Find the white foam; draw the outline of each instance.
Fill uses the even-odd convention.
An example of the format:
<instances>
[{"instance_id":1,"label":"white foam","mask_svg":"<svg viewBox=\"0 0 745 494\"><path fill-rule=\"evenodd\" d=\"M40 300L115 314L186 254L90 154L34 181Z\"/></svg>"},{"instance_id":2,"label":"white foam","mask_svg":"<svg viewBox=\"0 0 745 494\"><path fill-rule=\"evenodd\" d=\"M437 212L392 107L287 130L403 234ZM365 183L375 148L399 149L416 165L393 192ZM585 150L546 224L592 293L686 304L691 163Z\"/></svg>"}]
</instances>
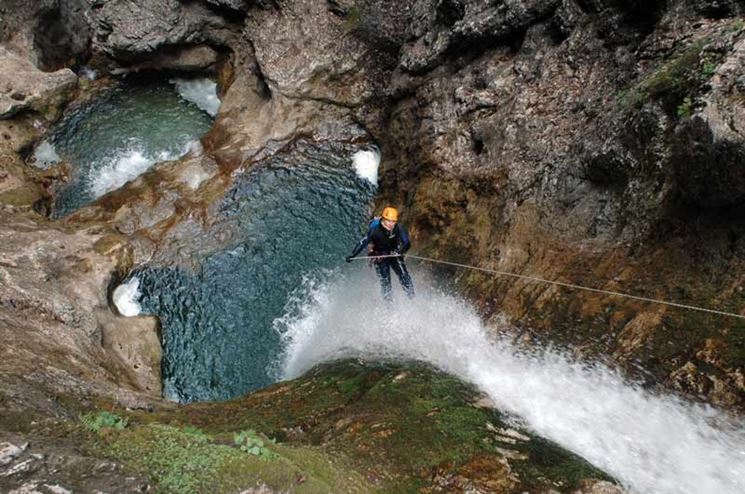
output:
<instances>
[{"instance_id":1,"label":"white foam","mask_svg":"<svg viewBox=\"0 0 745 494\"><path fill-rule=\"evenodd\" d=\"M380 153L374 150L363 150L356 152L353 156L353 166L356 172L359 177L367 180L375 186L378 184L378 171L381 159Z\"/></svg>"},{"instance_id":2,"label":"white foam","mask_svg":"<svg viewBox=\"0 0 745 494\"><path fill-rule=\"evenodd\" d=\"M213 117L217 115L221 102L217 95L217 84L209 79L189 79L173 78L168 81L174 84L179 95L185 100L193 103L199 108Z\"/></svg>"},{"instance_id":3,"label":"white foam","mask_svg":"<svg viewBox=\"0 0 745 494\"><path fill-rule=\"evenodd\" d=\"M95 70L87 66L83 66L80 70L79 76L91 81L95 80L98 76L98 72Z\"/></svg>"},{"instance_id":4,"label":"white foam","mask_svg":"<svg viewBox=\"0 0 745 494\"><path fill-rule=\"evenodd\" d=\"M200 141L199 140L195 140L188 143L187 148L187 152L193 153L195 155L199 155L203 153L203 147Z\"/></svg>"},{"instance_id":5,"label":"white foam","mask_svg":"<svg viewBox=\"0 0 745 494\"><path fill-rule=\"evenodd\" d=\"M116 189L145 172L156 163L178 159L190 151L194 143L189 143L182 149L176 152L161 151L156 155L148 155L138 147L128 149L113 158L106 164L98 168L93 168L89 171L90 191L96 198Z\"/></svg>"},{"instance_id":6,"label":"white foam","mask_svg":"<svg viewBox=\"0 0 745 494\"><path fill-rule=\"evenodd\" d=\"M163 379L163 396L166 400L171 401L177 403L181 402L183 398L179 392L175 382L175 379L172 375Z\"/></svg>"},{"instance_id":7,"label":"white foam","mask_svg":"<svg viewBox=\"0 0 745 494\"><path fill-rule=\"evenodd\" d=\"M127 317L131 317L139 315L142 311L141 307L138 301L141 295L139 288L140 282L138 278L132 278L127 282L116 287L112 295L113 301L120 314Z\"/></svg>"},{"instance_id":8,"label":"white foam","mask_svg":"<svg viewBox=\"0 0 745 494\"><path fill-rule=\"evenodd\" d=\"M358 274L331 286L314 287L274 325L287 345L282 367L285 379L297 376L317 363L342 357L400 358L426 361L477 386L489 395L498 408L521 417L529 428L576 453L617 478L634 491L643 493L738 494L745 492L745 429L741 421L734 424L718 411L684 402L669 396L659 396L627 383L615 372L605 367L581 365L555 352L547 351L538 356L521 353L510 341L492 336L473 309L461 300L426 289L418 276L417 297L400 305L383 305L375 278Z\"/></svg>"},{"instance_id":9,"label":"white foam","mask_svg":"<svg viewBox=\"0 0 745 494\"><path fill-rule=\"evenodd\" d=\"M34 160L33 165L39 168L47 169L61 161L61 160L52 143L47 140L43 140L37 147L34 152Z\"/></svg>"},{"instance_id":10,"label":"white foam","mask_svg":"<svg viewBox=\"0 0 745 494\"><path fill-rule=\"evenodd\" d=\"M90 175L93 175L90 185L90 190L95 197L99 197L110 191L119 187L141 174L154 164L154 160L145 156L140 150L128 150L127 152L113 159L110 163L97 170L91 169Z\"/></svg>"},{"instance_id":11,"label":"white foam","mask_svg":"<svg viewBox=\"0 0 745 494\"><path fill-rule=\"evenodd\" d=\"M205 170L198 160L191 160L182 170L179 175L179 180L188 185L190 189L195 190L199 188L204 181L210 178L213 174L206 170ZM194 141L189 148L189 152L194 156L202 155L203 149L200 141Z\"/></svg>"}]
</instances>

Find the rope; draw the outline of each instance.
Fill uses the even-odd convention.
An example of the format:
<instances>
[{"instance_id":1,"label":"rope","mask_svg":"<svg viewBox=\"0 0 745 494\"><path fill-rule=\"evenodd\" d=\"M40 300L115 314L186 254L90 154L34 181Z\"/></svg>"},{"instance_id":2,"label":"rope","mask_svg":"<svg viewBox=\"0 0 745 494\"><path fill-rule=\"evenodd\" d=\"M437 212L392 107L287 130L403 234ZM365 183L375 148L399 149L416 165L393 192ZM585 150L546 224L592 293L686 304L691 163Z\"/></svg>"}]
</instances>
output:
<instances>
[{"instance_id":1,"label":"rope","mask_svg":"<svg viewBox=\"0 0 745 494\"><path fill-rule=\"evenodd\" d=\"M407 254L406 257L423 261L467 269L491 274L516 278L536 282L549 284L573 289L582 290L612 296L617 296L640 301L660 304L680 308L742 319L745 319L745 315L697 306L679 303L613 291L582 286L576 284L546 279L525 275L464 264ZM355 257L353 260L364 259L377 259L395 257L403 257L397 254L392 254L388 255Z\"/></svg>"}]
</instances>

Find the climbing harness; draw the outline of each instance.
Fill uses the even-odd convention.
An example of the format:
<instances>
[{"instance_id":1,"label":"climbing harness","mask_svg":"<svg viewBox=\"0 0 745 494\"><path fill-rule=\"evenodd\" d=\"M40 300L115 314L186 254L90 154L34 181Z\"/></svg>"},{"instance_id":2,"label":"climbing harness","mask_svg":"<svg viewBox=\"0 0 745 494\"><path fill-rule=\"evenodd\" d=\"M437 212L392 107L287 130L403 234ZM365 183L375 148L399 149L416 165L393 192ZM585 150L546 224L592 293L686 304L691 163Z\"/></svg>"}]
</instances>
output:
<instances>
[{"instance_id":1,"label":"climbing harness","mask_svg":"<svg viewBox=\"0 0 745 494\"><path fill-rule=\"evenodd\" d=\"M425 257L410 254L406 254L405 257L433 263L462 268L497 275L506 276L535 282L551 284L562 287L627 298L640 301L660 304L675 307L720 315L742 319L745 319L745 315L702 307L640 296L619 292L588 287L575 284L546 279L497 270ZM377 259L391 257L402 257L397 254L356 257L352 260L363 259Z\"/></svg>"}]
</instances>

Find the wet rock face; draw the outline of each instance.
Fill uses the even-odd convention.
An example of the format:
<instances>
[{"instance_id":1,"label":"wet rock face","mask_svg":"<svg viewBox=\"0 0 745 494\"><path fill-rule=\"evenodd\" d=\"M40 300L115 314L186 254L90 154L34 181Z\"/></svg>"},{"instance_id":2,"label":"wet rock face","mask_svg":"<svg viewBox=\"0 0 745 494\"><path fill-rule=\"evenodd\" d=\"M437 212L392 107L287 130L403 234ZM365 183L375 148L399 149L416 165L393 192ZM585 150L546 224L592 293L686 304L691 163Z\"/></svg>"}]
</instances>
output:
<instances>
[{"instance_id":1,"label":"wet rock face","mask_svg":"<svg viewBox=\"0 0 745 494\"><path fill-rule=\"evenodd\" d=\"M740 79L745 61L745 40L741 40L730 51L711 77L710 89L693 115L679 124L675 130L672 159L674 164L677 180L687 201L705 208L734 206L745 202L745 171L742 166L745 155L745 86Z\"/></svg>"},{"instance_id":2,"label":"wet rock face","mask_svg":"<svg viewBox=\"0 0 745 494\"><path fill-rule=\"evenodd\" d=\"M149 0L145 2L122 0L106 2L94 11L95 22L93 43L96 48L115 58L125 60L136 60L145 58L160 48L167 46L207 43L224 46L233 35L226 20L208 9L206 5L198 2L183 3L176 0Z\"/></svg>"},{"instance_id":3,"label":"wet rock face","mask_svg":"<svg viewBox=\"0 0 745 494\"><path fill-rule=\"evenodd\" d=\"M745 6L740 0L684 0L678 3L680 3L695 10L696 12L708 17L717 18L721 18L729 16L740 15L745 11Z\"/></svg>"},{"instance_id":4,"label":"wet rock face","mask_svg":"<svg viewBox=\"0 0 745 494\"><path fill-rule=\"evenodd\" d=\"M247 9L253 2L253 0L206 0L208 4L215 5L215 6L228 8L236 11L241 12Z\"/></svg>"},{"instance_id":5,"label":"wet rock face","mask_svg":"<svg viewBox=\"0 0 745 494\"><path fill-rule=\"evenodd\" d=\"M741 140L717 139L713 133L713 129L700 117L696 117L682 125L676 132L677 144L674 151L673 159L676 165L676 173L685 199L696 205L707 208L734 206L745 202L745 172L740 165L745 159L745 148Z\"/></svg>"},{"instance_id":6,"label":"wet rock face","mask_svg":"<svg viewBox=\"0 0 745 494\"><path fill-rule=\"evenodd\" d=\"M554 12L561 0L533 0L525 2L486 2L451 0L433 2L418 2L417 9L425 14L415 17L412 33L420 33L417 40L407 44L403 47L399 66L410 72L418 73L428 70L443 61L447 51L462 52L471 50L480 51L486 45L498 42L510 42L521 37L530 25Z\"/></svg>"},{"instance_id":7,"label":"wet rock face","mask_svg":"<svg viewBox=\"0 0 745 494\"><path fill-rule=\"evenodd\" d=\"M382 57L351 33L361 14L354 11L341 16L333 15L324 2L288 2L281 5L279 16L275 10L257 11L248 19L246 33L252 39L257 62L271 91L293 99L318 100L345 106L358 106L372 96L377 77L381 70L379 66Z\"/></svg>"},{"instance_id":8,"label":"wet rock face","mask_svg":"<svg viewBox=\"0 0 745 494\"><path fill-rule=\"evenodd\" d=\"M597 16L597 33L606 43L619 44L637 40L650 33L664 14L669 5L667 0L632 0L628 1L618 0L591 0L584 2L576 2L586 12ZM570 2L562 2L566 4Z\"/></svg>"}]
</instances>

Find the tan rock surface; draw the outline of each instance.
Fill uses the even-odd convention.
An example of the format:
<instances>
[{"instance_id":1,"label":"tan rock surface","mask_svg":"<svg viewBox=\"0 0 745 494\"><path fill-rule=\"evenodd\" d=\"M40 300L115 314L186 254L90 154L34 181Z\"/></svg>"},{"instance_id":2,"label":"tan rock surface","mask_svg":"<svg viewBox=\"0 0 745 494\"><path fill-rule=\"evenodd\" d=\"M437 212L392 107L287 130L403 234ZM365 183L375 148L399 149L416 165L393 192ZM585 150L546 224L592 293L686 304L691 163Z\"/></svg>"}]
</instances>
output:
<instances>
[{"instance_id":1,"label":"tan rock surface","mask_svg":"<svg viewBox=\"0 0 745 494\"><path fill-rule=\"evenodd\" d=\"M6 119L24 110L31 110L43 114L57 111L60 106L71 99L77 82L77 76L69 69L62 69L58 71L49 73L40 71L29 61L16 55L0 45L0 119Z\"/></svg>"},{"instance_id":2,"label":"tan rock surface","mask_svg":"<svg viewBox=\"0 0 745 494\"><path fill-rule=\"evenodd\" d=\"M106 230L99 227L84 229L63 228L5 206L0 211L0 337L3 342L0 366L4 394L17 387L34 386L63 394L100 393L112 396L120 394L122 399L131 400L127 394L136 391L160 397L159 364L160 348L155 319L141 319L130 325L127 319L114 315L108 307L107 288L115 275L126 271L131 258L126 242L98 244L105 236Z\"/></svg>"}]
</instances>

